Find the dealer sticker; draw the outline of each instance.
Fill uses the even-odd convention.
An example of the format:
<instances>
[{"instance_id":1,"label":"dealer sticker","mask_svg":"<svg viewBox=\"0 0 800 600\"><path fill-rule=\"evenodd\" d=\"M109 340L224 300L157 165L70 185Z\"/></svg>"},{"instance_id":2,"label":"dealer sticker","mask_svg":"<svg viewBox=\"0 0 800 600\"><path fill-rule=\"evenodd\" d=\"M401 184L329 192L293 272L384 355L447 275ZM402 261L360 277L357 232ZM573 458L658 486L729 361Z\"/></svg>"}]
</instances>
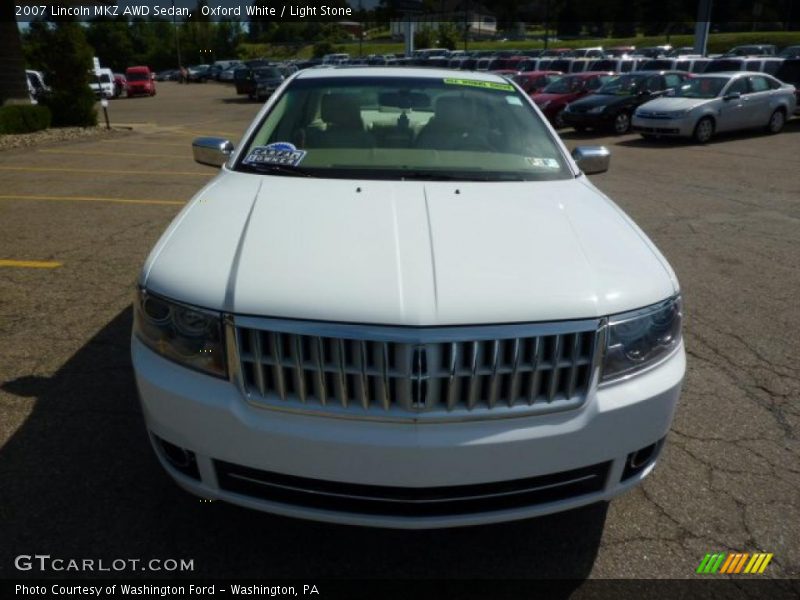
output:
<instances>
[{"instance_id":1,"label":"dealer sticker","mask_svg":"<svg viewBox=\"0 0 800 600\"><path fill-rule=\"evenodd\" d=\"M442 81L447 85L453 85L474 87L493 90L504 91L509 91L513 92L515 89L513 85L487 81L482 81L457 78L446 78Z\"/></svg>"},{"instance_id":2,"label":"dealer sticker","mask_svg":"<svg viewBox=\"0 0 800 600\"><path fill-rule=\"evenodd\" d=\"M559 164L557 160L550 158L546 158L526 157L526 161L533 167L540 168L555 169L559 169Z\"/></svg>"},{"instance_id":3,"label":"dealer sticker","mask_svg":"<svg viewBox=\"0 0 800 600\"><path fill-rule=\"evenodd\" d=\"M265 146L260 146L253 148L243 162L253 164L270 164L296 166L302 161L306 154L306 151L297 149L295 145L287 142L276 142Z\"/></svg>"}]
</instances>

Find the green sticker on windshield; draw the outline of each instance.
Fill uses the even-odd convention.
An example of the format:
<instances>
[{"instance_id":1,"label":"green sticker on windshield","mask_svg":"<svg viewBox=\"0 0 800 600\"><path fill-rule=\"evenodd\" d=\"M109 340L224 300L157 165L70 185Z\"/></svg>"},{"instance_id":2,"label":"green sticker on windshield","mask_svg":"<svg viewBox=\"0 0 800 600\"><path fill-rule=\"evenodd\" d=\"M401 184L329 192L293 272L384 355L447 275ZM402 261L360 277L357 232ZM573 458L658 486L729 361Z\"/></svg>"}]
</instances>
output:
<instances>
[{"instance_id":1,"label":"green sticker on windshield","mask_svg":"<svg viewBox=\"0 0 800 600\"><path fill-rule=\"evenodd\" d=\"M493 82L454 78L446 78L442 81L448 85L454 85L465 86L502 91L514 91L515 89L513 85Z\"/></svg>"}]
</instances>

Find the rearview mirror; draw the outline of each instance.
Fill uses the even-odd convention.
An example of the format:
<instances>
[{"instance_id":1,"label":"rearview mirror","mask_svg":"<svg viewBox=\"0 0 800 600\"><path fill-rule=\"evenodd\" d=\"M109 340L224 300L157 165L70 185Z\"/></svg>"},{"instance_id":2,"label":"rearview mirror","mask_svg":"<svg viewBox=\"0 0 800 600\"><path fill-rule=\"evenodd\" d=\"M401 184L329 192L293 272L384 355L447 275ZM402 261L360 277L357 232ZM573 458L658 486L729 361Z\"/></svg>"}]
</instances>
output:
<instances>
[{"instance_id":1,"label":"rearview mirror","mask_svg":"<svg viewBox=\"0 0 800 600\"><path fill-rule=\"evenodd\" d=\"M403 109L425 109L430 107L430 99L427 94L414 92L401 91L399 92L386 92L379 94L379 105Z\"/></svg>"},{"instance_id":2,"label":"rearview mirror","mask_svg":"<svg viewBox=\"0 0 800 600\"><path fill-rule=\"evenodd\" d=\"M233 152L235 146L228 140L223 138L209 137L201 137L194 140L192 144L193 156L196 163L212 166L219 167L225 164Z\"/></svg>"},{"instance_id":3,"label":"rearview mirror","mask_svg":"<svg viewBox=\"0 0 800 600\"><path fill-rule=\"evenodd\" d=\"M604 146L579 146L574 149L571 154L577 165L583 173L588 175L606 172L609 168L610 164L610 151Z\"/></svg>"},{"instance_id":4,"label":"rearview mirror","mask_svg":"<svg viewBox=\"0 0 800 600\"><path fill-rule=\"evenodd\" d=\"M742 93L738 92L731 92L733 93L726 94L723 99L723 100L727 101L740 99Z\"/></svg>"}]
</instances>

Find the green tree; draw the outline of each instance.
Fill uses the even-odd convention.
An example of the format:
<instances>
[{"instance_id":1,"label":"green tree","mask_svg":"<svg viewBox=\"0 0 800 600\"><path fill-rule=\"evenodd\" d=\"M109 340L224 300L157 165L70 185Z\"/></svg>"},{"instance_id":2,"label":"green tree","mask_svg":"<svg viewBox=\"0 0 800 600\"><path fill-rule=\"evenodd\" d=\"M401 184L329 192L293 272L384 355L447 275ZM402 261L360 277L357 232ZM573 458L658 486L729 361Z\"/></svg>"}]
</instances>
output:
<instances>
[{"instance_id":1,"label":"green tree","mask_svg":"<svg viewBox=\"0 0 800 600\"><path fill-rule=\"evenodd\" d=\"M422 27L414 32L414 47L417 49L428 48L433 46L434 42L434 37L432 29L428 27Z\"/></svg>"},{"instance_id":2,"label":"green tree","mask_svg":"<svg viewBox=\"0 0 800 600\"><path fill-rule=\"evenodd\" d=\"M439 28L438 35L438 46L453 50L456 48L460 35L458 28L453 23L447 22L449 23L442 23Z\"/></svg>"},{"instance_id":3,"label":"green tree","mask_svg":"<svg viewBox=\"0 0 800 600\"><path fill-rule=\"evenodd\" d=\"M52 125L57 126L95 126L97 122L94 94L89 85L93 51L86 39L84 28L76 22L63 20L53 24L41 23L31 26L25 40L26 52L31 64L44 71L53 91L43 102L52 111Z\"/></svg>"},{"instance_id":4,"label":"green tree","mask_svg":"<svg viewBox=\"0 0 800 600\"><path fill-rule=\"evenodd\" d=\"M102 66L111 68L114 72L123 72L127 67L131 66L134 52L129 30L127 19L122 18L98 18L89 23L85 31L87 40L94 50L94 56L98 57Z\"/></svg>"}]
</instances>

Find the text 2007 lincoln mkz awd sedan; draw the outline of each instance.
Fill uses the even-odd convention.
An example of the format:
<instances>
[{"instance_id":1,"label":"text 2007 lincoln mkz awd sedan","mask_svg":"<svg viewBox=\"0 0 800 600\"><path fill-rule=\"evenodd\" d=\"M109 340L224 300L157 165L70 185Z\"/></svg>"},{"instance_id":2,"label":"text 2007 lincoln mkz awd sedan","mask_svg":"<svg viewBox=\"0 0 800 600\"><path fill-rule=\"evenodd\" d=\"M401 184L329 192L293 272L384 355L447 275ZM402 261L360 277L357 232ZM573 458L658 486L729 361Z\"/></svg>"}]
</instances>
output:
<instances>
[{"instance_id":1,"label":"text 2007 lincoln mkz awd sedan","mask_svg":"<svg viewBox=\"0 0 800 600\"><path fill-rule=\"evenodd\" d=\"M147 428L160 463L181 486L195 494L284 515L354 524L418 528L476 524L531 517L607 500L637 484L651 472L670 426L685 372L680 289L671 267L643 232L585 176L608 168L605 148L577 148L571 156L524 91L496 75L429 69L307 69L289 78L263 107L238 148L213 137L194 141L196 160L223 167L175 219L151 253L140 275L131 350Z\"/></svg>"}]
</instances>

